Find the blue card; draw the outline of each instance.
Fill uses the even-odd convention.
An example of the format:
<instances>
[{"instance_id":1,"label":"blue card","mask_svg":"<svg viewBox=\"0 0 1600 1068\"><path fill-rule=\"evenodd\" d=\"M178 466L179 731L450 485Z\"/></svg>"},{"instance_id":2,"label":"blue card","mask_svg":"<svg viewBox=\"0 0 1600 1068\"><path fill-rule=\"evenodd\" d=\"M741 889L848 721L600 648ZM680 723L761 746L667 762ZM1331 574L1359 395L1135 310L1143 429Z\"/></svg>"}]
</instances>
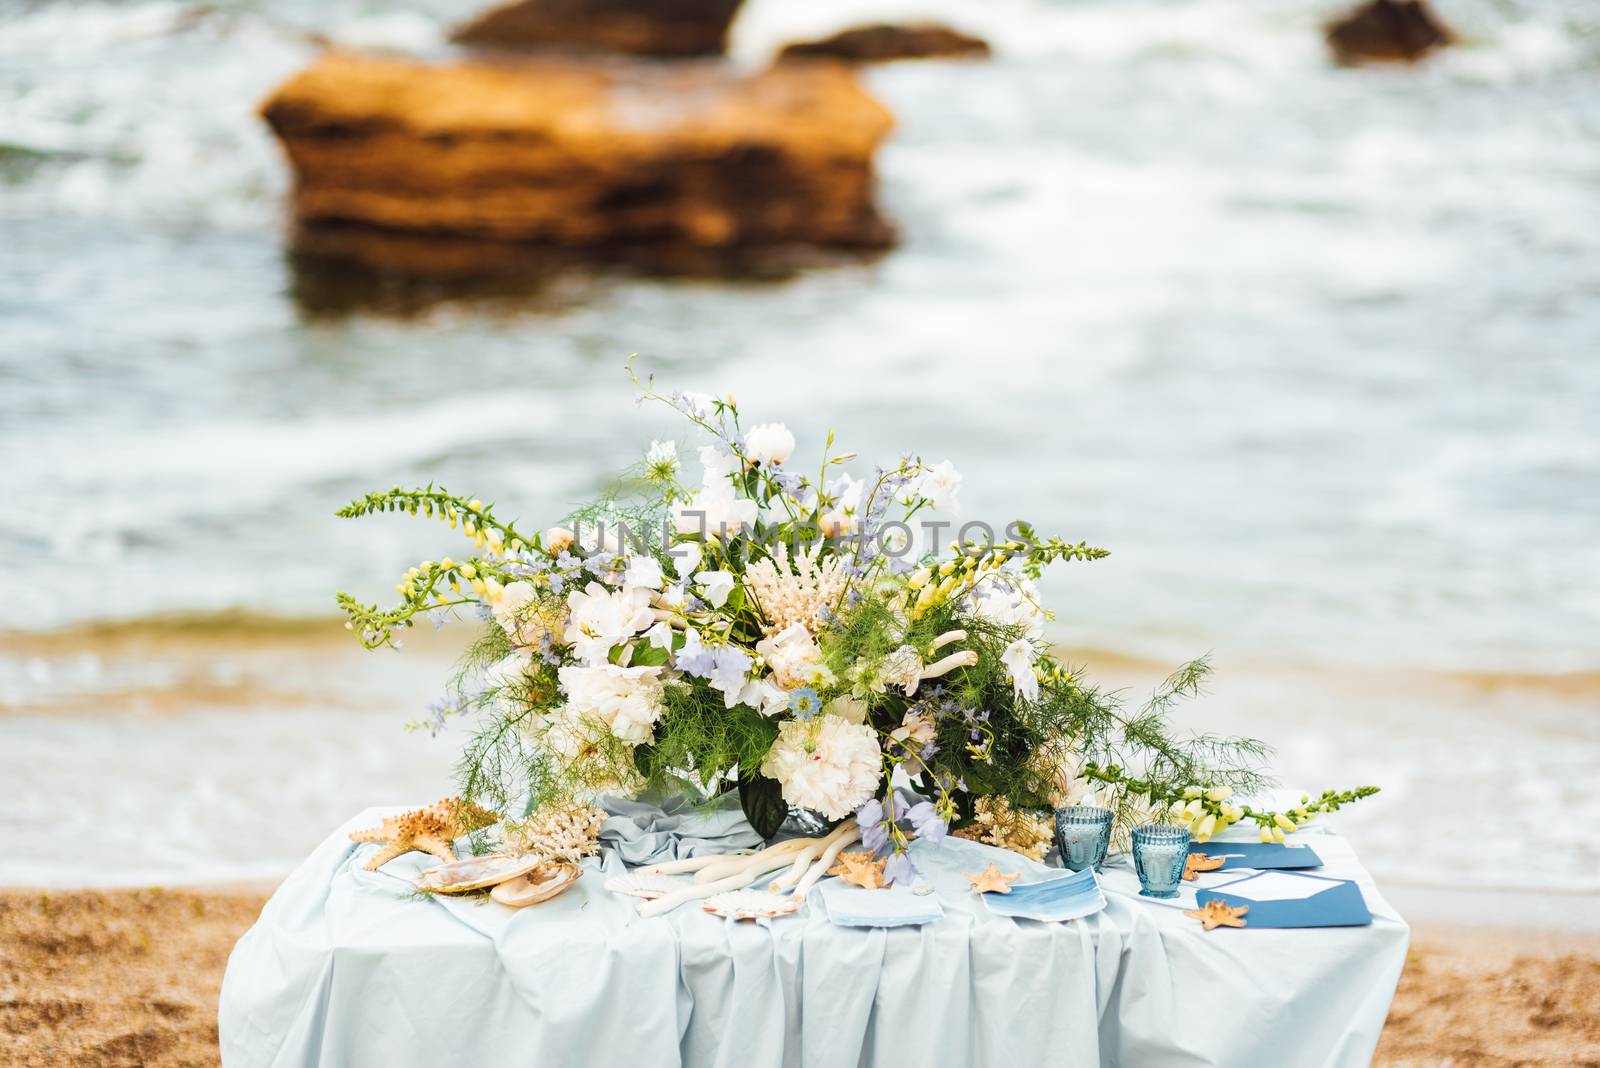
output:
<instances>
[{"instance_id":1,"label":"blue card","mask_svg":"<svg viewBox=\"0 0 1600 1068\"><path fill-rule=\"evenodd\" d=\"M1211 857L1221 856L1226 858L1221 870L1240 868L1271 869L1296 869L1321 867L1323 862L1309 846L1290 846L1278 843L1212 841L1205 843L1191 843L1190 852L1199 852Z\"/></svg>"},{"instance_id":2,"label":"blue card","mask_svg":"<svg viewBox=\"0 0 1600 1068\"><path fill-rule=\"evenodd\" d=\"M1248 907L1245 917L1249 928L1263 929L1344 926L1364 926L1373 921L1358 885L1353 881L1288 871L1263 871L1208 890L1196 892L1196 902L1203 907L1209 900L1218 900L1231 907Z\"/></svg>"},{"instance_id":3,"label":"blue card","mask_svg":"<svg viewBox=\"0 0 1600 1068\"><path fill-rule=\"evenodd\" d=\"M1085 868L1078 872L1025 884L1012 884L1010 894L990 892L981 895L985 906L993 913L1014 918L1023 918L1051 922L1060 922L1094 914L1105 908L1106 902L1092 868Z\"/></svg>"}]
</instances>

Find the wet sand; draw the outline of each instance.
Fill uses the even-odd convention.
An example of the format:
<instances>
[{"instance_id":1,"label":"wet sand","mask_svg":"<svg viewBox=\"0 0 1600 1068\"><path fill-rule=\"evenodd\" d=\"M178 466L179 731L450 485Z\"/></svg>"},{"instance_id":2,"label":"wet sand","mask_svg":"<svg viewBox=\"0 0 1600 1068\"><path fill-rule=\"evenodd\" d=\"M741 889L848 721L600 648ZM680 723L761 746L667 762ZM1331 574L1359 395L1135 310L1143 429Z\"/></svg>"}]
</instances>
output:
<instances>
[{"instance_id":1,"label":"wet sand","mask_svg":"<svg viewBox=\"0 0 1600 1068\"><path fill-rule=\"evenodd\" d=\"M238 889L73 891L0 890L0 1063L28 1068L212 1065L217 1062L216 1000L228 953L266 900L264 887ZM1600 937L1549 932L1533 933L1480 928L1421 927L1418 931L1374 1064L1390 1066L1600 1065Z\"/></svg>"}]
</instances>

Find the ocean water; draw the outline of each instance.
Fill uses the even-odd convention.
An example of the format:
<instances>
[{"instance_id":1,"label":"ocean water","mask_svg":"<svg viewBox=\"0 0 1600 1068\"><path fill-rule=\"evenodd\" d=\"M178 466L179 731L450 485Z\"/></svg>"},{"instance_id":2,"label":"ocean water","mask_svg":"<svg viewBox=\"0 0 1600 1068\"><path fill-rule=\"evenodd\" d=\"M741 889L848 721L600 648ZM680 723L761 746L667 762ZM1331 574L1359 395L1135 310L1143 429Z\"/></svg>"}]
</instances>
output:
<instances>
[{"instance_id":1,"label":"ocean water","mask_svg":"<svg viewBox=\"0 0 1600 1068\"><path fill-rule=\"evenodd\" d=\"M904 239L889 256L772 281L663 280L573 270L531 290L333 311L312 301L283 245L287 169L253 107L314 54L310 31L350 45L435 50L459 4L260 0L215 8L166 2L0 3L0 553L12 568L0 621L0 769L21 787L1 808L0 883L270 877L361 804L430 797L449 776L450 743L398 732L426 701L426 670L352 689L348 662L316 647L323 673L280 702L251 627L328 615L335 588L379 598L408 563L455 548L444 529L386 518L349 525L331 512L366 488L433 479L543 526L676 426L635 404L621 365L631 352L666 385L734 392L751 418L786 420L807 449L831 427L867 460L914 451L964 472L963 520L1029 519L1045 530L1111 547L1109 560L1064 567L1049 584L1058 639L1118 679L1145 686L1165 663L1211 651L1219 676L1194 725L1246 728L1279 745L1285 781L1307 787L1377 780L1388 789L1346 823L1379 878L1448 884L1472 850L1504 857L1503 886L1600 895L1600 850L1571 832L1600 817L1600 560L1600 13L1577 0L1442 0L1465 43L1416 68L1347 70L1328 63L1317 27L1339 4L1274 0L1026 0L748 4L735 30L736 59L759 64L779 43L878 15L938 15L990 37L992 63L895 65L866 75L899 124L880 157L883 201ZM235 613L222 646L137 636L218 611ZM151 827L202 846L140 853Z\"/></svg>"}]
</instances>

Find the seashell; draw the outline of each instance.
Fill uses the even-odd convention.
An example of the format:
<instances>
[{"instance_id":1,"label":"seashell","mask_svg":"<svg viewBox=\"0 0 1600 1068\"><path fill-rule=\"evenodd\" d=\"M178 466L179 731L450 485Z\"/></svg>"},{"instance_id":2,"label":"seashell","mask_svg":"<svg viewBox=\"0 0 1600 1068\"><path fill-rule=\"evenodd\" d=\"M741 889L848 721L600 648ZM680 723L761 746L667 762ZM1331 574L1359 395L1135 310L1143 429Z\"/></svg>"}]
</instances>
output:
<instances>
[{"instance_id":1,"label":"seashell","mask_svg":"<svg viewBox=\"0 0 1600 1068\"><path fill-rule=\"evenodd\" d=\"M531 872L495 886L489 895L496 901L513 908L520 908L541 903L557 896L575 884L582 875L582 869L575 864L563 862L545 862Z\"/></svg>"},{"instance_id":2,"label":"seashell","mask_svg":"<svg viewBox=\"0 0 1600 1068\"><path fill-rule=\"evenodd\" d=\"M930 881L923 877L917 877L912 885L911 890L914 895L921 896L927 896L933 894L935 890L934 885Z\"/></svg>"},{"instance_id":3,"label":"seashell","mask_svg":"<svg viewBox=\"0 0 1600 1068\"><path fill-rule=\"evenodd\" d=\"M704 911L717 915L738 920L776 917L797 912L801 901L792 895L750 890L735 890L714 895L706 899L703 904Z\"/></svg>"},{"instance_id":4,"label":"seashell","mask_svg":"<svg viewBox=\"0 0 1600 1068\"><path fill-rule=\"evenodd\" d=\"M487 855L467 858L443 864L419 873L414 881L419 890L447 894L464 893L497 885L527 874L544 862L544 858L533 856L514 857L502 855Z\"/></svg>"},{"instance_id":5,"label":"seashell","mask_svg":"<svg viewBox=\"0 0 1600 1068\"><path fill-rule=\"evenodd\" d=\"M691 880L664 875L652 874L643 870L610 877L603 885L605 889L614 893L650 900L667 896L690 885Z\"/></svg>"}]
</instances>

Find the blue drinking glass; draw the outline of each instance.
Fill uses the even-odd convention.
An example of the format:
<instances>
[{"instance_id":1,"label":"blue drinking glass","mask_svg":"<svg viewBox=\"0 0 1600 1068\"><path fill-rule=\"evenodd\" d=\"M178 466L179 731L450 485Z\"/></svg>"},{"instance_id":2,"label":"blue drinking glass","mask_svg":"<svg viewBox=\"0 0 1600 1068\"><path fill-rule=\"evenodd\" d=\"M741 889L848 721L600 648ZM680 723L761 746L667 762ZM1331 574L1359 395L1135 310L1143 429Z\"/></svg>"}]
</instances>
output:
<instances>
[{"instance_id":1,"label":"blue drinking glass","mask_svg":"<svg viewBox=\"0 0 1600 1068\"><path fill-rule=\"evenodd\" d=\"M1132 849L1135 868L1141 885L1141 894L1155 898L1172 898L1177 896L1190 846L1190 834L1186 828L1174 825L1154 824L1134 828L1132 835Z\"/></svg>"},{"instance_id":2,"label":"blue drinking glass","mask_svg":"<svg viewBox=\"0 0 1600 1068\"><path fill-rule=\"evenodd\" d=\"M1090 866L1099 871L1108 849L1112 832L1113 812L1109 809L1096 806L1071 806L1055 809L1056 842L1063 867L1076 872Z\"/></svg>"}]
</instances>

